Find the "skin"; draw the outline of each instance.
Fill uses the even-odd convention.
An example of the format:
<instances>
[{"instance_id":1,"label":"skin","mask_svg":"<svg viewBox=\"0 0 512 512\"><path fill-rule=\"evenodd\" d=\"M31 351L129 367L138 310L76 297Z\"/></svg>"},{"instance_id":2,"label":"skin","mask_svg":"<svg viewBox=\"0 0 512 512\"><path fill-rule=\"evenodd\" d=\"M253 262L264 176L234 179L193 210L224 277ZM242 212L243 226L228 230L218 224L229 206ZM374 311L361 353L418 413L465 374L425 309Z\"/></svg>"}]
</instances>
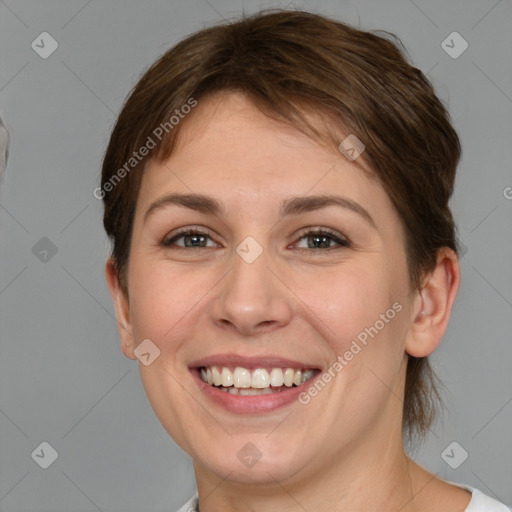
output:
<instances>
[{"instance_id":1,"label":"skin","mask_svg":"<svg viewBox=\"0 0 512 512\"><path fill-rule=\"evenodd\" d=\"M294 128L267 118L240 93L224 93L202 100L181 125L177 144L167 162L147 162L137 204L127 275L128 293L122 292L112 259L106 263L106 276L118 317L123 354L133 359L136 346L148 337L162 351L150 366L139 365L142 381L153 409L167 432L193 458L201 511L293 511L297 510L356 511L463 511L470 500L470 493L441 481L408 459L404 452L401 431L403 393L407 354L426 357L436 349L445 331L460 281L457 256L448 249L439 252L437 266L420 291L411 289L406 268L404 233L401 221L380 182L338 152L322 146ZM397 301L403 308L306 406L296 402L270 413L243 415L232 413L210 402L199 389L187 366L195 360L216 354L273 355L307 362L326 371L365 327L371 326ZM285 217L279 215L280 202L288 197L334 193L353 200L370 212L375 226L350 209L334 206ZM153 202L169 193L210 194L223 204L225 215L216 216L173 205L154 210L145 221L144 215ZM183 248L185 238L176 239L174 246L164 247L160 243L183 228L196 226L208 232L207 248ZM304 228L329 228L352 242L349 248L328 239L328 248L310 249ZM249 235L264 249L261 255L250 265L237 254L236 247ZM249 441L262 453L261 459L249 469L237 457L238 451Z\"/></svg>"}]
</instances>

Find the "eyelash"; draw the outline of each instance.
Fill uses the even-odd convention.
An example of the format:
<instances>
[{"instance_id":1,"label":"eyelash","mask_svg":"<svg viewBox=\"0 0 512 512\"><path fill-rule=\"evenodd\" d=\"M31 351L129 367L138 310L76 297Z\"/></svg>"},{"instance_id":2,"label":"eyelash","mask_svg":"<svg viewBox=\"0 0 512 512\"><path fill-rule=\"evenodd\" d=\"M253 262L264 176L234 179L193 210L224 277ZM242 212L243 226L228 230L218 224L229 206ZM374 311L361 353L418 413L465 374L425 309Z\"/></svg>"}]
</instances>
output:
<instances>
[{"instance_id":1,"label":"eyelash","mask_svg":"<svg viewBox=\"0 0 512 512\"><path fill-rule=\"evenodd\" d=\"M317 254L324 252L338 249L351 247L351 243L346 237L341 237L335 232L325 228L320 228L318 229L310 229L300 234L297 241L314 236L327 237L337 243L339 247L316 248L318 249L310 248L300 248L296 250L302 253ZM197 227L195 228L188 228L177 233L171 239L165 238L160 245L166 248L171 248L174 243L181 238L191 235L202 235L211 239L210 234ZM177 246L176 250L182 250L207 249L212 247L185 247Z\"/></svg>"}]
</instances>

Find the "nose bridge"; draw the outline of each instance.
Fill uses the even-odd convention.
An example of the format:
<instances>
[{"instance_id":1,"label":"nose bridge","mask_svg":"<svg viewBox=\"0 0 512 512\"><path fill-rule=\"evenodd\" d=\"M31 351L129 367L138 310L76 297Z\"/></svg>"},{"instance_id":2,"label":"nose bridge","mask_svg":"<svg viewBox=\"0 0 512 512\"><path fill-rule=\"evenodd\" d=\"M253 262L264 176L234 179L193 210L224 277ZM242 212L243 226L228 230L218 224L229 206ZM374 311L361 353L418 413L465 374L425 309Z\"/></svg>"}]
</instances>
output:
<instances>
[{"instance_id":1,"label":"nose bridge","mask_svg":"<svg viewBox=\"0 0 512 512\"><path fill-rule=\"evenodd\" d=\"M269 269L272 263L271 251L251 237L246 237L233 252L232 267L222 284L213 309L214 321L219 324L233 328L244 334L254 334L261 330L285 325L291 319L291 305L283 287Z\"/></svg>"}]
</instances>

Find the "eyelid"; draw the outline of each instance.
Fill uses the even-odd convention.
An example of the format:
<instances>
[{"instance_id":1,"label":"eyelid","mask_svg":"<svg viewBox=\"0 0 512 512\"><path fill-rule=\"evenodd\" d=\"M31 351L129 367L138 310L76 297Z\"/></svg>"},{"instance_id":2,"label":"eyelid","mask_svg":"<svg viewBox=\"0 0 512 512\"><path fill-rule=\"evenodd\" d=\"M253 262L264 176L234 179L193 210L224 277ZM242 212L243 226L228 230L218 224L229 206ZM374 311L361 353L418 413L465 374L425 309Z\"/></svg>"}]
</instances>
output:
<instances>
[{"instance_id":1,"label":"eyelid","mask_svg":"<svg viewBox=\"0 0 512 512\"><path fill-rule=\"evenodd\" d=\"M202 226L195 225L179 229L165 235L160 244L165 247L169 247L173 245L170 243L174 240L181 238L190 234L200 234L209 237L213 241L214 241L210 231ZM184 249L189 249L191 248L182 247ZM176 246L180 248L182 246Z\"/></svg>"},{"instance_id":2,"label":"eyelid","mask_svg":"<svg viewBox=\"0 0 512 512\"><path fill-rule=\"evenodd\" d=\"M348 242L348 238L340 232L337 231L330 228L319 226L310 226L300 230L297 236L302 239L306 235L311 233L315 234L319 233L333 236L334 238L338 238Z\"/></svg>"},{"instance_id":3,"label":"eyelid","mask_svg":"<svg viewBox=\"0 0 512 512\"><path fill-rule=\"evenodd\" d=\"M297 241L299 241L310 236L318 235L330 237L339 246L330 247L323 249L310 249L298 248L297 251L305 251L309 253L315 253L328 252L331 250L342 248L348 248L352 246L352 243L348 237L332 229L319 226L311 226L301 230L297 236Z\"/></svg>"}]
</instances>

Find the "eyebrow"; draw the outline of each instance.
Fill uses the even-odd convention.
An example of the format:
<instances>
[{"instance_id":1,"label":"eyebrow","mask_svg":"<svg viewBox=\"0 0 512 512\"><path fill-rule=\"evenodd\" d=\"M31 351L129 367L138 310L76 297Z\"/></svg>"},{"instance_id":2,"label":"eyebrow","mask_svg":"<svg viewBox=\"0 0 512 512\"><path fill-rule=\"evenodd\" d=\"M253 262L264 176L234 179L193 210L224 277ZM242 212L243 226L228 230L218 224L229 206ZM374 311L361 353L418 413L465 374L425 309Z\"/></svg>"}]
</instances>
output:
<instances>
[{"instance_id":1,"label":"eyebrow","mask_svg":"<svg viewBox=\"0 0 512 512\"><path fill-rule=\"evenodd\" d=\"M313 196L292 197L282 201L280 211L280 216L296 215L321 209L333 205L342 207L350 210L358 214L374 227L376 227L374 220L366 209L358 203L345 197L334 195L317 195ZM170 206L179 206L187 208L203 213L220 217L226 212L220 202L211 196L196 194L169 194L157 200L150 205L144 216L144 223L151 214L160 209Z\"/></svg>"}]
</instances>

